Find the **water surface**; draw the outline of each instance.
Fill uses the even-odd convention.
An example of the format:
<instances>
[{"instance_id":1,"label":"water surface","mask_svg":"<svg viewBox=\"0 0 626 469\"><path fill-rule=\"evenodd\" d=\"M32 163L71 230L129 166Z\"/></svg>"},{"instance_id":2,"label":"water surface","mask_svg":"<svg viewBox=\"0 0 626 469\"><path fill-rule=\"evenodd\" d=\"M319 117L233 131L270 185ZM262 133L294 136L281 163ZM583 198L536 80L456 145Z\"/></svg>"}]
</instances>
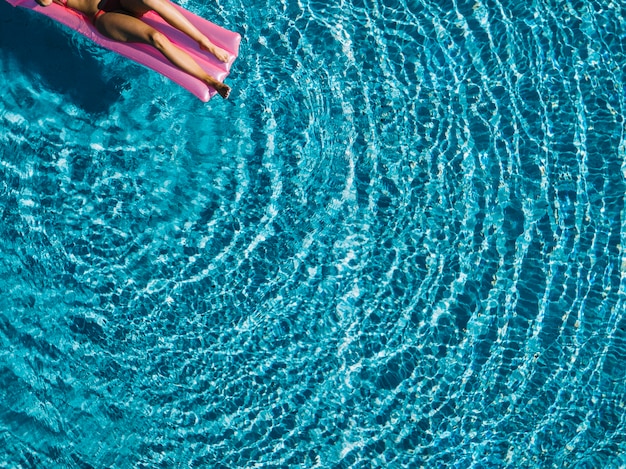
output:
<instances>
[{"instance_id":1,"label":"water surface","mask_svg":"<svg viewBox=\"0 0 626 469\"><path fill-rule=\"evenodd\" d=\"M38 15L0 3L0 396L0 459L3 467L428 467L625 467L625 376L624 137L625 10L619 2L571 1L496 2L389 1L241 3L188 1L183 6L243 35L241 53L229 79L232 99L204 104L163 77L102 49Z\"/></svg>"}]
</instances>

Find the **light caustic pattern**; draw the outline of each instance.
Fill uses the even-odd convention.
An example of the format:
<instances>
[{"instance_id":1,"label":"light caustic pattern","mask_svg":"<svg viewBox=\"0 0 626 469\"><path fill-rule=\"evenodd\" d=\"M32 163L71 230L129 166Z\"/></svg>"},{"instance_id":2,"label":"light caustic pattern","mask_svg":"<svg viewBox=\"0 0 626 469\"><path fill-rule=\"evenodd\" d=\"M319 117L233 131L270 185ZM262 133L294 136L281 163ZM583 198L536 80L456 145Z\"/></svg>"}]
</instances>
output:
<instances>
[{"instance_id":1,"label":"light caustic pattern","mask_svg":"<svg viewBox=\"0 0 626 469\"><path fill-rule=\"evenodd\" d=\"M622 365L626 351L624 308L624 126L625 12L619 2L425 2L279 2L253 6L228 0L207 6L187 2L186 7L243 34L241 54L228 81L234 90L230 101L202 105L167 81L111 54L104 54L43 20L7 11L0 48L6 92L1 95L0 224L0 423L3 460L27 467L494 467L620 467L624 460L626 380ZM24 28L32 27L53 46L35 65L15 44ZM61 59L80 68L83 79L77 89L54 77Z\"/></svg>"}]
</instances>

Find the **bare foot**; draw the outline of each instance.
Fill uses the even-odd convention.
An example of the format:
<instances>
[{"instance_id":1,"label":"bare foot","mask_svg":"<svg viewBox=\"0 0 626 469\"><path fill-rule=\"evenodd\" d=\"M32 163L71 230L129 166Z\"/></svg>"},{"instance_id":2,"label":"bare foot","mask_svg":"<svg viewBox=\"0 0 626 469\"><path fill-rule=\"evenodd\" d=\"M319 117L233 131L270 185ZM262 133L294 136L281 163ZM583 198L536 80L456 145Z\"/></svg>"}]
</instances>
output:
<instances>
[{"instance_id":1,"label":"bare foot","mask_svg":"<svg viewBox=\"0 0 626 469\"><path fill-rule=\"evenodd\" d=\"M202 39L204 40L199 41L199 45L201 49L208 52L212 54L219 60L224 63L228 61L230 57L228 53L224 50L218 47L214 44L207 38Z\"/></svg>"},{"instance_id":2,"label":"bare foot","mask_svg":"<svg viewBox=\"0 0 626 469\"><path fill-rule=\"evenodd\" d=\"M219 95L223 98L226 99L230 96L231 88L227 85L223 83L219 83L214 86Z\"/></svg>"},{"instance_id":3,"label":"bare foot","mask_svg":"<svg viewBox=\"0 0 626 469\"><path fill-rule=\"evenodd\" d=\"M207 85L215 89L222 98L226 99L230 95L231 89L229 86L224 83L219 81L206 73L202 79Z\"/></svg>"}]
</instances>

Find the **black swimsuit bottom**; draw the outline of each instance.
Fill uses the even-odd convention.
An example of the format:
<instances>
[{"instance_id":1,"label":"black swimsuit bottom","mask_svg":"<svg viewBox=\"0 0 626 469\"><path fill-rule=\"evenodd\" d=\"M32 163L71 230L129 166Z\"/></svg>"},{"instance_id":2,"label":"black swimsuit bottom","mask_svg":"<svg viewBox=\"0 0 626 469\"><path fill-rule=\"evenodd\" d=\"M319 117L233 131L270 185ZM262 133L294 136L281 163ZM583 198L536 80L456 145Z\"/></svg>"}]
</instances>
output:
<instances>
[{"instance_id":1,"label":"black swimsuit bottom","mask_svg":"<svg viewBox=\"0 0 626 469\"><path fill-rule=\"evenodd\" d=\"M103 14L108 12L112 12L116 11L123 10L121 3L121 0L102 0L98 6L98 10L91 21L95 25L98 18Z\"/></svg>"}]
</instances>

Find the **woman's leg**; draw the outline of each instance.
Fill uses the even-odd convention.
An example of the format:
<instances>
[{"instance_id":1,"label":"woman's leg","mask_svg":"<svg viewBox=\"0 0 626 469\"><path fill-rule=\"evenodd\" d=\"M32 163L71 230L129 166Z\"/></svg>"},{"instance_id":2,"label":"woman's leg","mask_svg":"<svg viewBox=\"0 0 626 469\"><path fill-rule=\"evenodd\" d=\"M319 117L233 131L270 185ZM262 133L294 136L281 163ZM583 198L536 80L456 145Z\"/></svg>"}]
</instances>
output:
<instances>
[{"instance_id":1,"label":"woman's leg","mask_svg":"<svg viewBox=\"0 0 626 469\"><path fill-rule=\"evenodd\" d=\"M122 7L129 12L141 15L148 11L153 10L157 13L169 24L187 35L199 44L200 48L216 56L220 61L225 62L229 61L229 56L227 52L215 45L181 14L179 10L175 8L169 0L121 0Z\"/></svg>"},{"instance_id":2,"label":"woman's leg","mask_svg":"<svg viewBox=\"0 0 626 469\"><path fill-rule=\"evenodd\" d=\"M127 14L112 12L108 12L98 18L96 24L97 28L103 35L120 42L138 42L152 45L176 66L214 88L223 98L227 98L230 93L230 87L207 74L190 55L173 44L167 37L139 19Z\"/></svg>"}]
</instances>

